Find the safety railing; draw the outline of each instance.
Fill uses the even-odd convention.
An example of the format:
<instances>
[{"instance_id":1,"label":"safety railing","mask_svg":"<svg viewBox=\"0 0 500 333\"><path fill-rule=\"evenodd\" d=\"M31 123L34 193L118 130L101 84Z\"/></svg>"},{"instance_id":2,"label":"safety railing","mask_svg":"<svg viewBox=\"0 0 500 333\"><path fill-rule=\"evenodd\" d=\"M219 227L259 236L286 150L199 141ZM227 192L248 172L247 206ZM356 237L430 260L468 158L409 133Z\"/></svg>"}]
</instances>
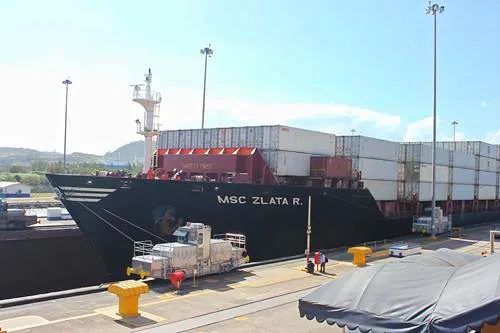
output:
<instances>
[{"instance_id":1,"label":"safety railing","mask_svg":"<svg viewBox=\"0 0 500 333\"><path fill-rule=\"evenodd\" d=\"M153 101L155 103L160 103L161 101L161 95L160 93L151 91L149 93L145 88L144 90L136 88L133 93L133 99Z\"/></svg>"},{"instance_id":2,"label":"safety railing","mask_svg":"<svg viewBox=\"0 0 500 333\"><path fill-rule=\"evenodd\" d=\"M220 239L231 242L231 246L238 248L245 248L246 246L246 236L245 236L241 234L230 233L226 233L224 234L218 234L214 235L215 240L216 239Z\"/></svg>"},{"instance_id":3,"label":"safety railing","mask_svg":"<svg viewBox=\"0 0 500 333\"><path fill-rule=\"evenodd\" d=\"M145 241L135 241L134 244L134 256L145 255L151 255L152 253L153 245L151 240L147 240Z\"/></svg>"}]
</instances>

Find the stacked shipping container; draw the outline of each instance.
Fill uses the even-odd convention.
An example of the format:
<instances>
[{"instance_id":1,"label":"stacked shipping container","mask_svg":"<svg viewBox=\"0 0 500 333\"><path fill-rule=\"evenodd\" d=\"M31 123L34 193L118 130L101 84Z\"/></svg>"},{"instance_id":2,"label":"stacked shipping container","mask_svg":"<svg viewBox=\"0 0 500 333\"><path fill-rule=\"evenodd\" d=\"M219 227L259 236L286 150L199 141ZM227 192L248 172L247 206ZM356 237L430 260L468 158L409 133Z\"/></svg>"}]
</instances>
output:
<instances>
[{"instance_id":1,"label":"stacked shipping container","mask_svg":"<svg viewBox=\"0 0 500 333\"><path fill-rule=\"evenodd\" d=\"M397 195L398 177L400 166L398 161L399 143L361 136L336 136L336 155L352 159L352 168L354 172L359 171L365 187L369 189L376 200L397 200Z\"/></svg>"},{"instance_id":2,"label":"stacked shipping container","mask_svg":"<svg viewBox=\"0 0 500 333\"><path fill-rule=\"evenodd\" d=\"M259 148L272 171L278 176L284 175L291 176L308 176L310 171L310 157L317 155L334 155L335 149L335 135L279 125L271 126L257 126L199 129L175 130L164 131L160 132L158 143L159 148L219 148L242 147L252 147Z\"/></svg>"},{"instance_id":3,"label":"stacked shipping container","mask_svg":"<svg viewBox=\"0 0 500 333\"><path fill-rule=\"evenodd\" d=\"M295 176L304 177L316 172L338 172L349 169L359 172L366 188L370 189L377 201L412 200L416 194L420 201L430 201L432 197L432 150L430 142L414 143L400 143L361 136L340 136L286 126L275 125L273 126L255 126L161 131L157 145L161 148L196 148L251 147L259 148L271 170L278 176ZM437 142L436 159L436 200L443 201L449 198L456 200L473 200L475 196L480 200L491 200L499 198L500 174L500 147L477 141L464 141L462 142ZM339 165L346 162L341 160L311 160L311 156L334 156L353 159L348 167ZM311 170L311 165L321 167L323 171Z\"/></svg>"},{"instance_id":4,"label":"stacked shipping container","mask_svg":"<svg viewBox=\"0 0 500 333\"><path fill-rule=\"evenodd\" d=\"M445 158L440 157L446 155L443 151L449 151L448 178L447 185L436 185L436 200L445 200L449 197L453 200L473 200L475 197L480 200L491 200L498 199L498 187L500 166L497 146L477 141L464 141L460 142L437 142L436 145L436 164L440 166ZM427 151L432 152L431 142L424 142L419 145L425 146ZM436 173L436 183L444 183L440 178L438 170ZM403 146L416 145L414 144L403 144ZM420 200L426 201L423 197ZM447 192L443 189L447 187Z\"/></svg>"}]
</instances>

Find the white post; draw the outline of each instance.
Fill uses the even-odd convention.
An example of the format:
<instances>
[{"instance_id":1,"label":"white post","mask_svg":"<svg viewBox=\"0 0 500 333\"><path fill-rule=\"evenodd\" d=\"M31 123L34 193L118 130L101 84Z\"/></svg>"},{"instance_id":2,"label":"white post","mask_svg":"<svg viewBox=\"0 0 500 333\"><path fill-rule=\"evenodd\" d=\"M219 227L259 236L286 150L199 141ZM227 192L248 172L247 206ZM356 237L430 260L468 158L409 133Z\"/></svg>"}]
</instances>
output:
<instances>
[{"instance_id":1,"label":"white post","mask_svg":"<svg viewBox=\"0 0 500 333\"><path fill-rule=\"evenodd\" d=\"M310 244L311 226L311 196L309 196L308 201L308 224L306 234L307 232L307 239L306 258L306 266L308 262L310 257Z\"/></svg>"},{"instance_id":2,"label":"white post","mask_svg":"<svg viewBox=\"0 0 500 333\"><path fill-rule=\"evenodd\" d=\"M493 254L495 250L495 234L498 232L496 231L490 230L490 254Z\"/></svg>"}]
</instances>

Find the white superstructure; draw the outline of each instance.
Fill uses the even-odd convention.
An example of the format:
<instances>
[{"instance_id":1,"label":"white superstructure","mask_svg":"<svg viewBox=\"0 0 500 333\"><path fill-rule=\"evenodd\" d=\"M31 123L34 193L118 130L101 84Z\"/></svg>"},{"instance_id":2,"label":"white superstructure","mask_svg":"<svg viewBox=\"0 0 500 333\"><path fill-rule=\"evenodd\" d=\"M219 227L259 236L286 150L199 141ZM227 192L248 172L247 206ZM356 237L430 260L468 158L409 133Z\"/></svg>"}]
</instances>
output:
<instances>
[{"instance_id":1,"label":"white superstructure","mask_svg":"<svg viewBox=\"0 0 500 333\"><path fill-rule=\"evenodd\" d=\"M149 69L145 79L145 84L141 84L133 85L134 89L133 94L133 101L139 103L144 109L144 117L142 122L138 119L136 119L137 129L137 134L143 135L145 138L144 161L143 172L147 172L150 168L156 164L155 161L152 161L153 151L157 149L156 144L159 131L159 112L161 100L161 95L157 92L151 91L152 74L150 69Z\"/></svg>"}]
</instances>

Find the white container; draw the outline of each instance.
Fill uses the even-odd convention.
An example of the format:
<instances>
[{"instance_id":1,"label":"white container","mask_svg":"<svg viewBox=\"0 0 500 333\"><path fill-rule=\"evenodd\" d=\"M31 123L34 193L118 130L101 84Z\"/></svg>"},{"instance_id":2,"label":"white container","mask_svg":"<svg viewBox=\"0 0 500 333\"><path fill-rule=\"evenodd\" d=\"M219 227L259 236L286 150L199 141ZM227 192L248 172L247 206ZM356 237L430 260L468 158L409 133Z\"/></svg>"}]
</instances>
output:
<instances>
[{"instance_id":1,"label":"white container","mask_svg":"<svg viewBox=\"0 0 500 333\"><path fill-rule=\"evenodd\" d=\"M457 184L453 184L452 187L452 191L451 195L453 200L473 200L474 198L474 185Z\"/></svg>"},{"instance_id":2,"label":"white container","mask_svg":"<svg viewBox=\"0 0 500 333\"><path fill-rule=\"evenodd\" d=\"M481 142L480 145L480 155L483 156L492 158L496 159L497 157L497 149L496 145L489 144L487 143Z\"/></svg>"},{"instance_id":3,"label":"white container","mask_svg":"<svg viewBox=\"0 0 500 333\"><path fill-rule=\"evenodd\" d=\"M375 200L379 201L384 200L397 200L397 191L398 183L395 181L370 180L363 180L364 188L366 188L370 191L373 196Z\"/></svg>"},{"instance_id":4,"label":"white container","mask_svg":"<svg viewBox=\"0 0 500 333\"><path fill-rule=\"evenodd\" d=\"M274 174L280 176L309 176L310 172L310 157L315 155L310 154L293 152L287 151L282 151L273 150L269 151L263 151L263 156L269 166Z\"/></svg>"},{"instance_id":5,"label":"white container","mask_svg":"<svg viewBox=\"0 0 500 333\"><path fill-rule=\"evenodd\" d=\"M436 146L452 151L460 151L469 154L495 158L496 156L496 149L495 145L493 145L479 141L446 141L442 142L437 142ZM431 145L431 142L425 142L426 145Z\"/></svg>"},{"instance_id":6,"label":"white container","mask_svg":"<svg viewBox=\"0 0 500 333\"><path fill-rule=\"evenodd\" d=\"M436 180L435 178L436 183L448 183L449 181L449 167L447 166L436 165ZM423 182L432 182L432 164L428 164L422 163L420 165L420 181Z\"/></svg>"},{"instance_id":7,"label":"white container","mask_svg":"<svg viewBox=\"0 0 500 333\"><path fill-rule=\"evenodd\" d=\"M455 184L474 184L475 182L475 175L476 171L472 169L454 168L452 170L452 183Z\"/></svg>"},{"instance_id":8,"label":"white container","mask_svg":"<svg viewBox=\"0 0 500 333\"><path fill-rule=\"evenodd\" d=\"M336 141L336 156L369 158L393 161L398 161L398 159L400 148L400 143L362 136L337 136Z\"/></svg>"},{"instance_id":9,"label":"white container","mask_svg":"<svg viewBox=\"0 0 500 333\"><path fill-rule=\"evenodd\" d=\"M171 130L160 132L159 148L206 148L229 147L255 147L261 149L265 149L284 150L327 155L334 155L335 151L335 135L327 133L320 132L279 125L272 126L256 126L201 129Z\"/></svg>"},{"instance_id":10,"label":"white container","mask_svg":"<svg viewBox=\"0 0 500 333\"><path fill-rule=\"evenodd\" d=\"M476 164L475 157L475 155L466 153L459 151L453 151L452 154L453 158L452 156L453 161L452 164L454 168L457 168L474 169Z\"/></svg>"},{"instance_id":11,"label":"white container","mask_svg":"<svg viewBox=\"0 0 500 333\"><path fill-rule=\"evenodd\" d=\"M479 185L485 185L492 186L496 186L497 182L497 173L495 172L493 172L479 171Z\"/></svg>"},{"instance_id":12,"label":"white container","mask_svg":"<svg viewBox=\"0 0 500 333\"><path fill-rule=\"evenodd\" d=\"M405 143L401 145L401 149L402 161L411 162L419 162L428 164L432 164L432 146L427 144L419 143ZM450 165L450 151L437 147L436 150L436 165L442 165L446 166Z\"/></svg>"},{"instance_id":13,"label":"white container","mask_svg":"<svg viewBox=\"0 0 500 333\"><path fill-rule=\"evenodd\" d=\"M287 151L278 151L277 163L277 175L298 176L309 176L310 172L310 159L311 155L309 154L300 153Z\"/></svg>"},{"instance_id":14,"label":"white container","mask_svg":"<svg viewBox=\"0 0 500 333\"><path fill-rule=\"evenodd\" d=\"M496 172L497 170L497 160L494 158L480 156L479 159L479 170L481 171L485 171Z\"/></svg>"},{"instance_id":15,"label":"white container","mask_svg":"<svg viewBox=\"0 0 500 333\"><path fill-rule=\"evenodd\" d=\"M62 208L60 207L50 207L48 208L47 209L47 219L51 220L52 219L60 219L62 214Z\"/></svg>"},{"instance_id":16,"label":"white container","mask_svg":"<svg viewBox=\"0 0 500 333\"><path fill-rule=\"evenodd\" d=\"M428 182L421 182L419 185L419 201L431 201L432 199L432 183ZM448 192L448 184L440 184L436 183L435 194L435 199L438 201L443 201L447 200Z\"/></svg>"},{"instance_id":17,"label":"white container","mask_svg":"<svg viewBox=\"0 0 500 333\"><path fill-rule=\"evenodd\" d=\"M496 186L479 185L479 200L491 200L496 199Z\"/></svg>"},{"instance_id":18,"label":"white container","mask_svg":"<svg viewBox=\"0 0 500 333\"><path fill-rule=\"evenodd\" d=\"M300 152L305 152L315 154L324 154L333 156L335 153L335 135L331 134L307 130L284 126L279 126L279 136L277 149L280 150Z\"/></svg>"},{"instance_id":19,"label":"white container","mask_svg":"<svg viewBox=\"0 0 500 333\"><path fill-rule=\"evenodd\" d=\"M362 180L389 180L393 181L398 180L398 162L394 161L381 160L377 159L363 158L352 158L352 166L353 170L360 170L362 173Z\"/></svg>"}]
</instances>

